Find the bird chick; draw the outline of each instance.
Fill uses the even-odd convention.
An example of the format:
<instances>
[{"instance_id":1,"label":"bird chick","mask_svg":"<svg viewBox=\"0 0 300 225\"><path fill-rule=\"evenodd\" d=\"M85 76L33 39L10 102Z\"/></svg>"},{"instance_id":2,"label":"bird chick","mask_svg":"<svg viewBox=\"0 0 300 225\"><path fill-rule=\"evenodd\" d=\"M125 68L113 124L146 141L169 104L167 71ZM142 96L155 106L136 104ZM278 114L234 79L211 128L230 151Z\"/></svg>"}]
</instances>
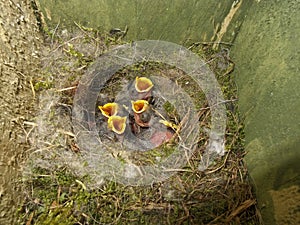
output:
<instances>
[{"instance_id":1,"label":"bird chick","mask_svg":"<svg viewBox=\"0 0 300 225\"><path fill-rule=\"evenodd\" d=\"M104 115L106 118L110 118L111 116L115 116L118 112L119 107L117 103L113 102L111 103L106 103L106 104L102 106L98 106L98 107L100 110L103 116Z\"/></svg>"},{"instance_id":2,"label":"bird chick","mask_svg":"<svg viewBox=\"0 0 300 225\"><path fill-rule=\"evenodd\" d=\"M151 109L149 105L148 101L144 100L139 100L135 101L131 101L132 105L132 109L134 113L134 119L137 124L138 125L142 127L149 127L149 123L151 119L152 113L151 114Z\"/></svg>"},{"instance_id":3,"label":"bird chick","mask_svg":"<svg viewBox=\"0 0 300 225\"><path fill-rule=\"evenodd\" d=\"M135 80L135 89L137 92L137 99L139 99L148 100L148 99L151 95L151 91L154 85L152 81L148 78L144 77L139 77L137 76Z\"/></svg>"},{"instance_id":4,"label":"bird chick","mask_svg":"<svg viewBox=\"0 0 300 225\"><path fill-rule=\"evenodd\" d=\"M126 126L126 117L124 117L113 115L108 118L108 129L109 129L116 133L117 134L123 134L125 130Z\"/></svg>"}]
</instances>

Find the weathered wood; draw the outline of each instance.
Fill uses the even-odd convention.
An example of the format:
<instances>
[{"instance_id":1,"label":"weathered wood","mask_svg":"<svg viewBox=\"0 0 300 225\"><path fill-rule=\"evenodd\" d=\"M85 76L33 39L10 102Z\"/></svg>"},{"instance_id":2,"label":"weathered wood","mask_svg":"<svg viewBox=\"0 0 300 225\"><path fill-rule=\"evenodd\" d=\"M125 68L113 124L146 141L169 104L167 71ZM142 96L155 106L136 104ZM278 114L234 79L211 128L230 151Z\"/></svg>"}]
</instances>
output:
<instances>
[{"instance_id":1,"label":"weathered wood","mask_svg":"<svg viewBox=\"0 0 300 225\"><path fill-rule=\"evenodd\" d=\"M39 46L41 42L36 21L30 1L9 1L0 1L0 68L1 74L0 78L1 82L0 89L0 106L1 110L0 125L0 220L0 224L16 224L16 219L15 214L19 205L22 200L22 195L20 181L20 166L26 150L29 146L25 139L23 121L32 119L33 105L33 96L30 89L29 80L38 71L39 63Z\"/></svg>"}]
</instances>

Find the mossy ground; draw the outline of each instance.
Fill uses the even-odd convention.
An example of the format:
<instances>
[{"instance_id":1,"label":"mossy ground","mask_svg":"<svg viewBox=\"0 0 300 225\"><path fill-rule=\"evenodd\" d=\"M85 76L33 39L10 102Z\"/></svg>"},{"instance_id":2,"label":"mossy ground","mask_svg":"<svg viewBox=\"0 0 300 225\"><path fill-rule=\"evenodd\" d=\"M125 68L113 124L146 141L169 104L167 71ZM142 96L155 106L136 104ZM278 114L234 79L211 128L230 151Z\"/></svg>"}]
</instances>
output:
<instances>
[{"instance_id":1,"label":"mossy ground","mask_svg":"<svg viewBox=\"0 0 300 225\"><path fill-rule=\"evenodd\" d=\"M227 109L226 152L225 156L219 159L204 172L199 171L197 166L207 141L207 137L204 132L198 140L198 149L185 167L168 180L145 187L126 186L112 181L105 182L98 189L90 189L86 186L89 176L81 177L76 176L66 167L52 169L34 168L32 176L24 181L25 191L25 200L18 213L20 224L125 224L259 224L259 214L250 180L243 159L245 154L244 145L243 121L238 112L236 87L230 74L234 67L228 55L229 46L223 46L218 50L212 50L212 46L208 44L197 44L189 47L192 51L202 56L207 61L214 72L223 91ZM45 34L46 41L50 54L45 53L43 72L32 81L33 93L37 95L47 89L55 88L61 91L61 103L71 108L74 91L81 76L89 65L95 58L116 45L124 43L120 36L104 34L94 29L79 27L70 33L65 30L55 29ZM199 113L201 127L209 127L210 110L203 94L199 94L187 76L182 76L178 81L182 86L187 85L183 88L193 99L203 104L197 106ZM134 69L139 73L146 74L150 71L161 73L171 72L175 68L165 68L150 63L141 67L136 66L130 70L128 68L120 73L127 74ZM71 135L67 135L66 140L67 146L65 150L81 154ZM63 81L63 86L57 84L59 79Z\"/></svg>"}]
</instances>

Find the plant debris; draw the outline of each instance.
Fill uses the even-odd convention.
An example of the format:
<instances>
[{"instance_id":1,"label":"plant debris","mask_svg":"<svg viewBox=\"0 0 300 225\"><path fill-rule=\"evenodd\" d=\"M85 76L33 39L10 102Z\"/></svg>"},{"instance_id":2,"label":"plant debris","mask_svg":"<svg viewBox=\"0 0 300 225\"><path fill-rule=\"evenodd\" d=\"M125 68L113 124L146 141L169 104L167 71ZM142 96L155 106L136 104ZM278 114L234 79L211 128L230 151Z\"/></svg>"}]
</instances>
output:
<instances>
[{"instance_id":1,"label":"plant debris","mask_svg":"<svg viewBox=\"0 0 300 225\"><path fill-rule=\"evenodd\" d=\"M89 188L89 175L81 176L63 166L33 166L31 173L24 182L26 189L26 197L18 215L20 224L61 224L189 224L260 224L259 213L249 176L243 160L245 154L244 145L243 120L238 113L237 96L237 90L231 75L234 65L229 56L227 46L221 46L221 50L212 50L212 44L199 44L190 46L190 50L202 56L215 74L224 94L227 109L226 152L225 156L220 158L205 171L198 171L198 164L209 138L202 128L200 137L197 141L197 149L185 167L177 170L175 175L163 182L156 183L150 186L128 186L111 181L102 181L98 188ZM71 152L75 154L80 154L80 149L76 144L70 120L64 120L65 124L54 123L58 114L70 116L73 98L78 82L90 64L100 55L104 53L114 46L125 43L122 38L117 37L89 28L83 27L77 24L77 29L70 31L59 29L45 31L46 41L50 51L44 54L43 63L43 73L32 80L32 89L34 96L42 95L45 90L54 89L59 96L58 104L52 104L57 109L48 114L49 132L53 129L57 131L56 135L60 138L58 142L43 140L49 153L59 149L60 155L64 152ZM172 77L195 101L198 112L200 126L204 128L210 128L210 109L204 95L201 90L193 85L193 80L177 69L149 62L124 69L120 73L125 76L133 72L132 77L145 76L151 72ZM149 152L134 159L136 163L150 163L159 154L155 152ZM110 81L104 91L113 93L113 87L119 83L117 74ZM174 106L165 104L175 119L177 117ZM39 137L31 136L32 145L36 145ZM48 96L47 102L55 101ZM172 143L167 144L163 147L167 149ZM37 148L35 152L45 150ZM54 155L52 160L58 160ZM38 125L34 123L34 130ZM112 102L113 98L106 101Z\"/></svg>"}]
</instances>

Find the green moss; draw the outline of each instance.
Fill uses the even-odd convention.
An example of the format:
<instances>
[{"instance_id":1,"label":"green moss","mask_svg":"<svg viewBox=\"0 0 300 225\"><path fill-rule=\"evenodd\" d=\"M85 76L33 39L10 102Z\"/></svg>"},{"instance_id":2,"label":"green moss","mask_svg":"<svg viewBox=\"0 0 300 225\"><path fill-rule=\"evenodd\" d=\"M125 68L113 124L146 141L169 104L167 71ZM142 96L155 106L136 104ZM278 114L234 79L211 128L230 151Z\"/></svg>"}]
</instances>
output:
<instances>
[{"instance_id":1,"label":"green moss","mask_svg":"<svg viewBox=\"0 0 300 225\"><path fill-rule=\"evenodd\" d=\"M144 62L124 68L108 81L115 86L108 85L102 92L113 94L121 84L118 78L125 77L132 80L138 75L148 77L154 74L163 75L169 74L171 79L177 82L192 98L200 115L199 121L201 135L196 144L197 149L190 160L188 165L164 182L145 187L124 186L115 182L107 181L98 189L88 190L89 177L79 177L65 168L48 169L37 169L33 171L34 176L25 183L27 190L27 197L19 211L21 225L31 220L31 224L131 224L207 224L213 221L217 224L225 224L226 218L247 199L253 199L250 185L246 182L247 172L241 163L244 151L243 146L243 125L238 113L236 102L236 89L231 77L226 75L231 65L229 61L222 61L222 67L218 67L219 56L220 52L214 51L208 46L195 46L192 50L211 62L210 66L215 73L223 91L225 99L232 100L226 103L229 109L227 113L226 148L229 154L220 159L204 173L197 170L197 166L207 143L207 135L203 130L210 127L210 112L204 94L191 78L179 71L180 77L174 73L175 68L164 64L152 62ZM79 69L87 66L95 59L86 55L74 44L64 45L63 57L59 58L60 62L59 73L47 69L35 83L34 90L52 89L51 76L65 76L68 83L77 82L83 71ZM140 165L149 165L156 164L157 160L166 158L176 150L177 140L167 143L156 149L135 155L136 163ZM248 221L241 224L254 224L256 210L254 206L238 214L240 221ZM81 41L86 42L99 40L98 31L80 26L83 31L89 34ZM164 103L164 109L171 117L178 118L175 107L169 102ZM107 48L120 40L104 35L102 42ZM49 118L50 122L55 118L55 112L50 112ZM126 164L126 159L120 156L118 160ZM65 64L66 59L74 63ZM229 224L239 224L233 220ZM60 39L58 43L65 43Z\"/></svg>"},{"instance_id":2,"label":"green moss","mask_svg":"<svg viewBox=\"0 0 300 225\"><path fill-rule=\"evenodd\" d=\"M39 75L34 77L33 84L34 90L38 92L39 91L46 90L52 88L54 85L53 77L51 73L48 71L46 70L42 72L43 73Z\"/></svg>"},{"instance_id":3,"label":"green moss","mask_svg":"<svg viewBox=\"0 0 300 225\"><path fill-rule=\"evenodd\" d=\"M39 91L49 89L53 87L53 83L51 82L41 81L37 81L34 85L34 87L35 91Z\"/></svg>"}]
</instances>

